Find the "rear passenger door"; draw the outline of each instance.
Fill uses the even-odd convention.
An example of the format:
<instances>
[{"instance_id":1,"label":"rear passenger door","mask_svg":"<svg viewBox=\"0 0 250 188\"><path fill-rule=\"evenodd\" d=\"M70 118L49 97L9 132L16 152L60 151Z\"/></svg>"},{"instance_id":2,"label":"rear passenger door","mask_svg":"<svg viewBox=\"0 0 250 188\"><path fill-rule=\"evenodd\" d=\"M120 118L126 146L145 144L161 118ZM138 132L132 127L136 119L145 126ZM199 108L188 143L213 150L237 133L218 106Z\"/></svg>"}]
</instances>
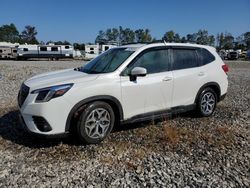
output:
<instances>
[{"instance_id":1,"label":"rear passenger door","mask_svg":"<svg viewBox=\"0 0 250 188\"><path fill-rule=\"evenodd\" d=\"M195 48L183 47L173 47L171 50L171 55L172 59L171 64L174 81L174 83L172 107L174 107L193 104L197 93L201 86L204 75L200 68L198 56L197 52Z\"/></svg>"}]
</instances>

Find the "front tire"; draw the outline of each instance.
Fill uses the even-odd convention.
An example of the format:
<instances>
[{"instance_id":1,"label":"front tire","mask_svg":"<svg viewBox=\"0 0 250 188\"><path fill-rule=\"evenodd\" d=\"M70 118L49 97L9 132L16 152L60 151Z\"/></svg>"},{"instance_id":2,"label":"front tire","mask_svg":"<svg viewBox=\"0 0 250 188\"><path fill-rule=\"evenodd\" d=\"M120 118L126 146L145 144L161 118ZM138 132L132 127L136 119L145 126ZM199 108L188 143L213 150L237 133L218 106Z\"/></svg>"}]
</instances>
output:
<instances>
[{"instance_id":1,"label":"front tire","mask_svg":"<svg viewBox=\"0 0 250 188\"><path fill-rule=\"evenodd\" d=\"M90 103L83 111L77 124L77 132L79 140L83 143L90 144L95 144L99 143L107 137L112 130L114 125L115 120L115 116L112 107L108 104L104 102L100 101L95 101L97 102Z\"/></svg>"},{"instance_id":2,"label":"front tire","mask_svg":"<svg viewBox=\"0 0 250 188\"><path fill-rule=\"evenodd\" d=\"M215 92L212 88L205 88L199 95L197 103L197 111L200 116L204 117L208 117L212 115L213 114L217 104L217 96Z\"/></svg>"}]
</instances>

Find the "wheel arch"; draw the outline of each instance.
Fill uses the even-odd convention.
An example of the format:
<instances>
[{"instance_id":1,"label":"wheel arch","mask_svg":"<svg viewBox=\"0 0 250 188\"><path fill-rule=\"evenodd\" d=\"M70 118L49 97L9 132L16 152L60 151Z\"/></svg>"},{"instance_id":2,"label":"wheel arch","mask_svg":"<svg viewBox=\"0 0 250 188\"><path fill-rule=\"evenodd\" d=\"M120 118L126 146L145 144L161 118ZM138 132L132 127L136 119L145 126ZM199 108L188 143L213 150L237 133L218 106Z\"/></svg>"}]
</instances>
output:
<instances>
[{"instance_id":1,"label":"wheel arch","mask_svg":"<svg viewBox=\"0 0 250 188\"><path fill-rule=\"evenodd\" d=\"M67 118L65 130L65 132L68 132L70 129L74 119L75 119L75 114L85 108L84 107L84 106L92 102L98 101L102 101L107 103L111 106L114 111L115 117L118 117L118 119L116 119L116 123L119 123L123 118L123 111L122 106L119 100L116 98L112 96L106 95L97 95L99 96L95 96L87 98L82 100L76 104L74 105L69 114Z\"/></svg>"},{"instance_id":2,"label":"wheel arch","mask_svg":"<svg viewBox=\"0 0 250 188\"><path fill-rule=\"evenodd\" d=\"M221 97L221 89L218 83L214 82L209 82L205 84L204 84L199 90L197 94L195 99L195 103L197 103L198 98L201 93L204 89L209 87L213 89L215 92L217 96L217 102L219 102Z\"/></svg>"}]
</instances>

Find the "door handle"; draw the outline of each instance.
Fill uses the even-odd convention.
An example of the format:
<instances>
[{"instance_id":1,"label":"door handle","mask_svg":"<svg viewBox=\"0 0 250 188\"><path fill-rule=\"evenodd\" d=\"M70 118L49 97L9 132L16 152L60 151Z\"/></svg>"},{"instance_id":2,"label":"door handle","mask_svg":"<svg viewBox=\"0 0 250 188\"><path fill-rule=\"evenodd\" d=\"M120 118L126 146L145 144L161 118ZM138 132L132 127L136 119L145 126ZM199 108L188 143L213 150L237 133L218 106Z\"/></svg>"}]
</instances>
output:
<instances>
[{"instance_id":1,"label":"door handle","mask_svg":"<svg viewBox=\"0 0 250 188\"><path fill-rule=\"evenodd\" d=\"M170 77L167 77L163 78L163 81L171 81L173 79Z\"/></svg>"},{"instance_id":2,"label":"door handle","mask_svg":"<svg viewBox=\"0 0 250 188\"><path fill-rule=\"evenodd\" d=\"M203 72L201 72L197 75L200 76L204 76L206 74Z\"/></svg>"}]
</instances>

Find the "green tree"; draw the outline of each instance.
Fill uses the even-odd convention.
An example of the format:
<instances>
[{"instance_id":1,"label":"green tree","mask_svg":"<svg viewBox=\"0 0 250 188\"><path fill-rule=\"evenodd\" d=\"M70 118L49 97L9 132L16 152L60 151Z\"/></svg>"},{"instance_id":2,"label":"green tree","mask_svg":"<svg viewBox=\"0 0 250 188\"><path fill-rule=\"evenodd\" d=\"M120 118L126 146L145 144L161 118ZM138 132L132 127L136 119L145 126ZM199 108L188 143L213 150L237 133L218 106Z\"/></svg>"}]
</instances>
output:
<instances>
[{"instance_id":1,"label":"green tree","mask_svg":"<svg viewBox=\"0 0 250 188\"><path fill-rule=\"evenodd\" d=\"M225 33L224 42L223 48L226 49L233 49L234 47L234 37L229 33Z\"/></svg>"},{"instance_id":2,"label":"green tree","mask_svg":"<svg viewBox=\"0 0 250 188\"><path fill-rule=\"evenodd\" d=\"M57 41L53 43L56 45L71 45L71 43L65 40L66 41Z\"/></svg>"},{"instance_id":3,"label":"green tree","mask_svg":"<svg viewBox=\"0 0 250 188\"><path fill-rule=\"evenodd\" d=\"M218 50L222 49L223 46L224 48L225 38L223 33L218 33L217 36L217 44Z\"/></svg>"},{"instance_id":4,"label":"green tree","mask_svg":"<svg viewBox=\"0 0 250 188\"><path fill-rule=\"evenodd\" d=\"M10 25L2 25L0 28L0 41L6 42L10 42L14 43L19 41L19 33L16 27L12 22Z\"/></svg>"},{"instance_id":5,"label":"green tree","mask_svg":"<svg viewBox=\"0 0 250 188\"><path fill-rule=\"evenodd\" d=\"M123 30L120 30L119 38L121 43L122 44L133 43L135 39L135 35L134 31L128 28L127 28Z\"/></svg>"},{"instance_id":6,"label":"green tree","mask_svg":"<svg viewBox=\"0 0 250 188\"><path fill-rule=\"evenodd\" d=\"M208 45L213 46L215 46L215 39L214 35L210 35L209 37L208 35Z\"/></svg>"},{"instance_id":7,"label":"green tree","mask_svg":"<svg viewBox=\"0 0 250 188\"><path fill-rule=\"evenodd\" d=\"M245 50L246 46L246 44L244 40L244 34L241 35L237 37L236 38L234 44L234 49L237 50L238 49Z\"/></svg>"},{"instance_id":8,"label":"green tree","mask_svg":"<svg viewBox=\"0 0 250 188\"><path fill-rule=\"evenodd\" d=\"M44 41L40 41L39 44L40 45L45 45L45 42Z\"/></svg>"},{"instance_id":9,"label":"green tree","mask_svg":"<svg viewBox=\"0 0 250 188\"><path fill-rule=\"evenodd\" d=\"M105 43L106 41L106 35L105 37L106 33L102 30L101 29L98 33L98 34L95 40L95 43Z\"/></svg>"},{"instance_id":10,"label":"green tree","mask_svg":"<svg viewBox=\"0 0 250 188\"><path fill-rule=\"evenodd\" d=\"M25 25L25 29L26 30L22 31L21 36L21 43L36 44L38 44L38 39L37 41L36 36L38 33L35 27L33 26L27 25L26 27Z\"/></svg>"},{"instance_id":11,"label":"green tree","mask_svg":"<svg viewBox=\"0 0 250 188\"><path fill-rule=\"evenodd\" d=\"M150 30L148 29L143 30L145 29L137 29L135 32L135 41L139 43L151 42L152 40L152 35L151 37Z\"/></svg>"},{"instance_id":12,"label":"green tree","mask_svg":"<svg viewBox=\"0 0 250 188\"><path fill-rule=\"evenodd\" d=\"M112 42L116 42L118 39L119 33L118 29L114 28L110 28L106 30L106 37L107 41Z\"/></svg>"},{"instance_id":13,"label":"green tree","mask_svg":"<svg viewBox=\"0 0 250 188\"><path fill-rule=\"evenodd\" d=\"M174 36L174 42L179 43L181 42L181 39L179 34L177 32Z\"/></svg>"},{"instance_id":14,"label":"green tree","mask_svg":"<svg viewBox=\"0 0 250 188\"><path fill-rule=\"evenodd\" d=\"M167 32L166 32L163 37L162 39L167 42L174 42L175 34L176 33L172 30Z\"/></svg>"},{"instance_id":15,"label":"green tree","mask_svg":"<svg viewBox=\"0 0 250 188\"><path fill-rule=\"evenodd\" d=\"M152 41L152 37L150 33L150 30L149 29L145 29L143 33L142 42L151 42Z\"/></svg>"},{"instance_id":16,"label":"green tree","mask_svg":"<svg viewBox=\"0 0 250 188\"><path fill-rule=\"evenodd\" d=\"M209 36L208 35L208 31L206 30L200 30L197 32L197 36L196 43L204 45L208 45L210 42Z\"/></svg>"},{"instance_id":17,"label":"green tree","mask_svg":"<svg viewBox=\"0 0 250 188\"><path fill-rule=\"evenodd\" d=\"M85 50L85 44L84 43L80 44L79 43L75 43L73 44L74 48L74 49L83 50Z\"/></svg>"},{"instance_id":18,"label":"green tree","mask_svg":"<svg viewBox=\"0 0 250 188\"><path fill-rule=\"evenodd\" d=\"M52 43L52 44L56 43L54 41L50 40L46 42L46 45L48 45Z\"/></svg>"},{"instance_id":19,"label":"green tree","mask_svg":"<svg viewBox=\"0 0 250 188\"><path fill-rule=\"evenodd\" d=\"M191 34L187 34L186 38L186 42L192 43L196 43L197 35L198 34L195 33Z\"/></svg>"},{"instance_id":20,"label":"green tree","mask_svg":"<svg viewBox=\"0 0 250 188\"><path fill-rule=\"evenodd\" d=\"M185 43L186 42L186 38L184 37L181 38L181 43Z\"/></svg>"},{"instance_id":21,"label":"green tree","mask_svg":"<svg viewBox=\"0 0 250 188\"><path fill-rule=\"evenodd\" d=\"M250 49L250 32L246 32L245 34L244 32L244 42L246 45L247 49Z\"/></svg>"}]
</instances>

